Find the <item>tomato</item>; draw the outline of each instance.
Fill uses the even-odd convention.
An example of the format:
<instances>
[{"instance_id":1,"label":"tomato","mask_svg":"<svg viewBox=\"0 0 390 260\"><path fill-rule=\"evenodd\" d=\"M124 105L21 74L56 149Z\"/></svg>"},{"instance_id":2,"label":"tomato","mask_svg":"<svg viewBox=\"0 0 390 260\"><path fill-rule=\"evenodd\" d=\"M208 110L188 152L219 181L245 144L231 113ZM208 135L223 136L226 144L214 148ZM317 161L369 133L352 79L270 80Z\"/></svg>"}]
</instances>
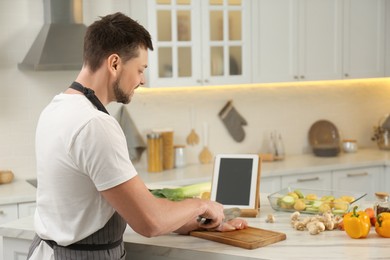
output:
<instances>
[{"instance_id":1,"label":"tomato","mask_svg":"<svg viewBox=\"0 0 390 260\"><path fill-rule=\"evenodd\" d=\"M370 220L372 226L375 226L376 219L375 214L375 212L373 208L366 208L365 211L368 216L369 216Z\"/></svg>"}]
</instances>

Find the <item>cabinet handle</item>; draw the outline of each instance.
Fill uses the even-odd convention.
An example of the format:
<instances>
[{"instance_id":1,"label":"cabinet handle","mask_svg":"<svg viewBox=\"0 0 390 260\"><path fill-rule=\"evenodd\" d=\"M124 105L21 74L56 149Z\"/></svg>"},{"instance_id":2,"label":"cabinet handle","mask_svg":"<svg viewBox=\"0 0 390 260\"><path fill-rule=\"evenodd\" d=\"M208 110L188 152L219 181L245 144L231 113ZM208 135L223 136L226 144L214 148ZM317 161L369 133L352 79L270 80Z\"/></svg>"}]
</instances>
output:
<instances>
[{"instance_id":1,"label":"cabinet handle","mask_svg":"<svg viewBox=\"0 0 390 260\"><path fill-rule=\"evenodd\" d=\"M4 213L4 211L2 210L0 210L0 215L3 215Z\"/></svg>"},{"instance_id":2,"label":"cabinet handle","mask_svg":"<svg viewBox=\"0 0 390 260\"><path fill-rule=\"evenodd\" d=\"M302 182L315 181L319 180L319 177L311 177L313 178L298 179L297 178L297 182Z\"/></svg>"},{"instance_id":3,"label":"cabinet handle","mask_svg":"<svg viewBox=\"0 0 390 260\"><path fill-rule=\"evenodd\" d=\"M346 72L344 76L347 78L349 77L349 74L347 73Z\"/></svg>"},{"instance_id":4,"label":"cabinet handle","mask_svg":"<svg viewBox=\"0 0 390 260\"><path fill-rule=\"evenodd\" d=\"M207 83L210 81L207 79L205 79L204 82Z\"/></svg>"},{"instance_id":5,"label":"cabinet handle","mask_svg":"<svg viewBox=\"0 0 390 260\"><path fill-rule=\"evenodd\" d=\"M301 74L300 79L305 79L305 77L306 76L302 75Z\"/></svg>"},{"instance_id":6,"label":"cabinet handle","mask_svg":"<svg viewBox=\"0 0 390 260\"><path fill-rule=\"evenodd\" d=\"M298 80L300 78L296 75L295 74L294 79Z\"/></svg>"},{"instance_id":7,"label":"cabinet handle","mask_svg":"<svg viewBox=\"0 0 390 260\"><path fill-rule=\"evenodd\" d=\"M357 177L366 176L369 174L367 172L364 172L360 173L349 173L348 172L347 177Z\"/></svg>"}]
</instances>

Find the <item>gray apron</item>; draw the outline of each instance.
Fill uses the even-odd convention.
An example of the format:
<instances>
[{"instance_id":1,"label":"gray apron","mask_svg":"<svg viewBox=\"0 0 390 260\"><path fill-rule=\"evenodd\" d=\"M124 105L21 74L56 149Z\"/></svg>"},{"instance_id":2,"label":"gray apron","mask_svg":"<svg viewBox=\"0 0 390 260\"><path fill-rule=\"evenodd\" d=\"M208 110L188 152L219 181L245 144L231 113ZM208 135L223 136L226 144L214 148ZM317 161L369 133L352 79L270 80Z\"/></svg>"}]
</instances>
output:
<instances>
[{"instance_id":1,"label":"gray apron","mask_svg":"<svg viewBox=\"0 0 390 260\"><path fill-rule=\"evenodd\" d=\"M87 237L75 243L68 246L63 246L57 245L55 241L42 239L37 234L35 237L30 247L27 259L29 259L35 249L40 243L43 240L54 250L54 256L56 260L118 260L125 259L126 252L125 252L123 240L123 234L126 228L127 223L125 221L116 211L104 227Z\"/></svg>"}]
</instances>

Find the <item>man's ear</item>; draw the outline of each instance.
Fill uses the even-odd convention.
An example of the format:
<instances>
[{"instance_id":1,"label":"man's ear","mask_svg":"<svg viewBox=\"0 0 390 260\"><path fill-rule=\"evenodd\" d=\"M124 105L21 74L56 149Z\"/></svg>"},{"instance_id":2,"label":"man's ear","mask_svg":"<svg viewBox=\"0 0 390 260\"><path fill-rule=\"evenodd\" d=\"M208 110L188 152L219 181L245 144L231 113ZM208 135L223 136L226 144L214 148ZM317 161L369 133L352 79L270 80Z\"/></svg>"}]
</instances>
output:
<instances>
[{"instance_id":1,"label":"man's ear","mask_svg":"<svg viewBox=\"0 0 390 260\"><path fill-rule=\"evenodd\" d=\"M113 54L108 57L108 67L109 71L116 73L116 72L119 68L120 64L120 58L117 54Z\"/></svg>"}]
</instances>

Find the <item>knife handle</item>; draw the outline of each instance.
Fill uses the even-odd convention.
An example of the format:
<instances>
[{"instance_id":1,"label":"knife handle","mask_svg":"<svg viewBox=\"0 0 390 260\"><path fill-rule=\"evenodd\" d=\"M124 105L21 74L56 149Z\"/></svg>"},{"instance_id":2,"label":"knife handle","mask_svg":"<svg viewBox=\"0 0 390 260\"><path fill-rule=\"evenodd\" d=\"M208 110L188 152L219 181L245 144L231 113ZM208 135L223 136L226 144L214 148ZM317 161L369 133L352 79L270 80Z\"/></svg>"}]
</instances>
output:
<instances>
[{"instance_id":1,"label":"knife handle","mask_svg":"<svg viewBox=\"0 0 390 260\"><path fill-rule=\"evenodd\" d=\"M209 224L211 221L212 220L204 217L198 216L197 221L198 222L201 224Z\"/></svg>"}]
</instances>

